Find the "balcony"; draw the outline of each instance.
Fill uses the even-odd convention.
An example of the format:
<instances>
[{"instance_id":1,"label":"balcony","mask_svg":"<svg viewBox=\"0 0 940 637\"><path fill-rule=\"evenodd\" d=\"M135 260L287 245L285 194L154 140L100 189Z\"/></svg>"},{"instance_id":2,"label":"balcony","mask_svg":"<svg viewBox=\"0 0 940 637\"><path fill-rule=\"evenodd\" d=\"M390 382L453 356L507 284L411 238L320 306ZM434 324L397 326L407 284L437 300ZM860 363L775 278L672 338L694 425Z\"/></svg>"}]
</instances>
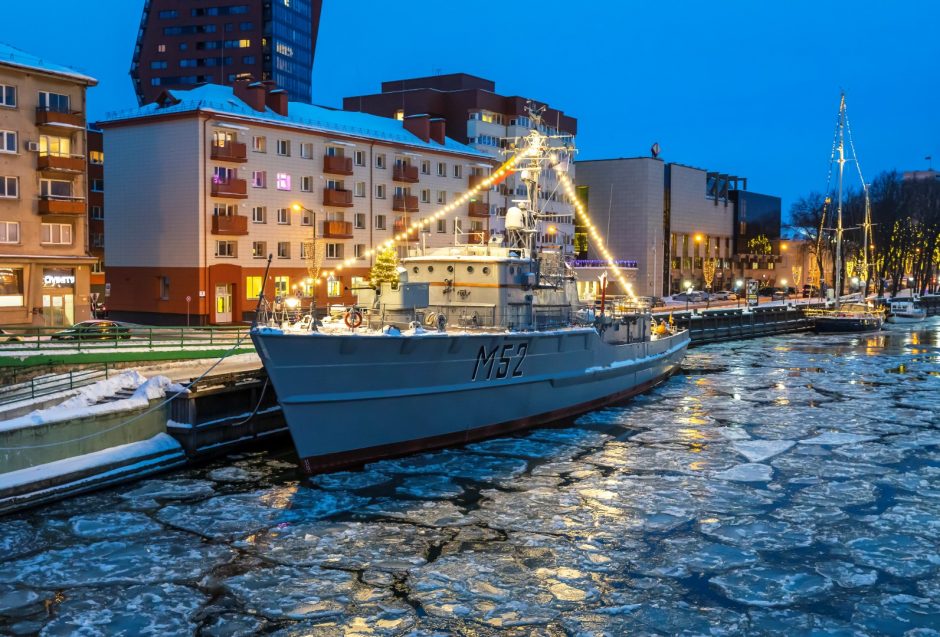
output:
<instances>
[{"instance_id":1,"label":"balcony","mask_svg":"<svg viewBox=\"0 0 940 637\"><path fill-rule=\"evenodd\" d=\"M419 210L418 203L418 197L415 195L395 195L393 198L393 210L399 212L416 212Z\"/></svg>"},{"instance_id":2,"label":"balcony","mask_svg":"<svg viewBox=\"0 0 940 637\"><path fill-rule=\"evenodd\" d=\"M485 218L489 218L489 206L483 202L471 201L468 208L468 213L470 217Z\"/></svg>"},{"instance_id":3,"label":"balcony","mask_svg":"<svg viewBox=\"0 0 940 637\"><path fill-rule=\"evenodd\" d=\"M332 239L348 239L353 238L353 233L352 222L339 221L335 220L328 220L323 222L322 231L323 238Z\"/></svg>"},{"instance_id":4,"label":"balcony","mask_svg":"<svg viewBox=\"0 0 940 637\"><path fill-rule=\"evenodd\" d=\"M219 180L213 179L211 191L211 196L216 197L240 199L247 199L247 181L243 179L230 178L226 180Z\"/></svg>"},{"instance_id":5,"label":"balcony","mask_svg":"<svg viewBox=\"0 0 940 637\"><path fill-rule=\"evenodd\" d=\"M84 114L80 112L59 111L40 106L36 110L36 126L60 127L83 130L85 127L85 121Z\"/></svg>"},{"instance_id":6,"label":"balcony","mask_svg":"<svg viewBox=\"0 0 940 637\"><path fill-rule=\"evenodd\" d=\"M393 232L397 234L408 232L412 222L410 217L404 216L396 219L393 223ZM413 241L417 234L416 231L408 238Z\"/></svg>"},{"instance_id":7,"label":"balcony","mask_svg":"<svg viewBox=\"0 0 940 637\"><path fill-rule=\"evenodd\" d=\"M248 234L248 217L241 215L213 215L212 222L211 233L215 235L239 236Z\"/></svg>"},{"instance_id":8,"label":"balcony","mask_svg":"<svg viewBox=\"0 0 940 637\"><path fill-rule=\"evenodd\" d=\"M43 215L48 214L71 214L84 215L86 212L86 202L80 198L56 197L41 197L38 203L38 212Z\"/></svg>"},{"instance_id":9,"label":"balcony","mask_svg":"<svg viewBox=\"0 0 940 637\"><path fill-rule=\"evenodd\" d=\"M353 207L352 195L352 191L349 190L335 189L328 187L324 189L323 205L329 206L348 207Z\"/></svg>"},{"instance_id":10,"label":"balcony","mask_svg":"<svg viewBox=\"0 0 940 637\"><path fill-rule=\"evenodd\" d=\"M42 154L37 157L37 170L44 171L70 173L83 173L86 168L85 158L78 155L64 155Z\"/></svg>"},{"instance_id":11,"label":"balcony","mask_svg":"<svg viewBox=\"0 0 940 637\"><path fill-rule=\"evenodd\" d=\"M221 145L213 144L211 148L211 160L230 162L243 163L247 161L247 148L245 143L228 142Z\"/></svg>"},{"instance_id":12,"label":"balcony","mask_svg":"<svg viewBox=\"0 0 940 637\"><path fill-rule=\"evenodd\" d=\"M416 183L419 181L418 168L419 167L406 164L395 164L393 168L393 181L407 183Z\"/></svg>"},{"instance_id":13,"label":"balcony","mask_svg":"<svg viewBox=\"0 0 940 637\"><path fill-rule=\"evenodd\" d=\"M481 184L488 177L485 175L473 175L471 174L468 178L468 186L471 190L475 188Z\"/></svg>"},{"instance_id":14,"label":"balcony","mask_svg":"<svg viewBox=\"0 0 940 637\"><path fill-rule=\"evenodd\" d=\"M352 159L340 156L336 156L324 155L323 171L324 173L341 175L353 175Z\"/></svg>"}]
</instances>

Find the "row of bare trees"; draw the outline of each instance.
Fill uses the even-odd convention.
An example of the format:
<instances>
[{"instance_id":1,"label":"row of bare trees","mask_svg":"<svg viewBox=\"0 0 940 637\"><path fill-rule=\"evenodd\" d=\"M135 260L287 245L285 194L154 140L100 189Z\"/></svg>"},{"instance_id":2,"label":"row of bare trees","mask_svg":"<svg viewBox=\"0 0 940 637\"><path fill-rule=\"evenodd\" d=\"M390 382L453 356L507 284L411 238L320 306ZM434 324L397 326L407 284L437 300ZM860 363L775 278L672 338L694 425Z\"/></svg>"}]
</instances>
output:
<instances>
[{"instance_id":1,"label":"row of bare trees","mask_svg":"<svg viewBox=\"0 0 940 637\"><path fill-rule=\"evenodd\" d=\"M857 276L864 282L867 278L863 266L866 262L872 265L871 283L874 290L884 294L886 289L895 294L906 282L916 290L937 289L936 273L940 260L940 179L904 180L897 171L880 173L869 187L871 218L870 252L866 260L863 253L863 231L861 227L865 219L865 193L858 190L848 192L843 203L843 225L846 229L843 239L843 259L846 265L842 276ZM836 222L836 202L827 203L825 194L813 192L792 204L790 227L799 238L807 239L817 266L827 284L832 285L833 281L832 265L835 246L833 229ZM821 221L825 210L825 225ZM821 227L823 236L819 238Z\"/></svg>"}]
</instances>

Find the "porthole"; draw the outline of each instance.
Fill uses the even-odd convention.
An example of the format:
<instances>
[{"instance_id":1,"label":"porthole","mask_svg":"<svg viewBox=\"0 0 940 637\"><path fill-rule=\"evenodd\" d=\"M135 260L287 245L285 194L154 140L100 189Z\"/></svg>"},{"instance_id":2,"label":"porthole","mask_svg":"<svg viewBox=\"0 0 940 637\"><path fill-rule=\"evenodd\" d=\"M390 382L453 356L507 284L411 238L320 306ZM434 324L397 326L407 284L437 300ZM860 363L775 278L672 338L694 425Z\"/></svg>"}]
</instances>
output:
<instances>
[{"instance_id":1,"label":"porthole","mask_svg":"<svg viewBox=\"0 0 940 637\"><path fill-rule=\"evenodd\" d=\"M482 271L484 275L485 274L486 275L490 273L490 268L485 266Z\"/></svg>"},{"instance_id":2,"label":"porthole","mask_svg":"<svg viewBox=\"0 0 940 637\"><path fill-rule=\"evenodd\" d=\"M454 271L454 267L451 265L450 264L447 268L447 271L452 273Z\"/></svg>"},{"instance_id":3,"label":"porthole","mask_svg":"<svg viewBox=\"0 0 940 637\"><path fill-rule=\"evenodd\" d=\"M428 266L428 271L429 273L433 273L434 269L433 266Z\"/></svg>"},{"instance_id":4,"label":"porthole","mask_svg":"<svg viewBox=\"0 0 940 637\"><path fill-rule=\"evenodd\" d=\"M416 266L414 268L413 266L413 271L416 275L419 271L419 268Z\"/></svg>"},{"instance_id":5,"label":"porthole","mask_svg":"<svg viewBox=\"0 0 940 637\"><path fill-rule=\"evenodd\" d=\"M474 272L474 268L472 266L468 266L467 268L467 272L472 274Z\"/></svg>"}]
</instances>

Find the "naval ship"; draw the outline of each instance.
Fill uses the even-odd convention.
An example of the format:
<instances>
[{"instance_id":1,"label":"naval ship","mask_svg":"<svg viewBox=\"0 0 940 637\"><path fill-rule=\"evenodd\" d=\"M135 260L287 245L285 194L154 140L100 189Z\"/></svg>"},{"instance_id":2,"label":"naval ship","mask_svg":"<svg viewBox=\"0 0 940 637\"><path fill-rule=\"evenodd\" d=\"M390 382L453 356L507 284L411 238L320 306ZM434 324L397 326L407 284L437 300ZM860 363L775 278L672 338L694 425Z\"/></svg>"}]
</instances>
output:
<instances>
[{"instance_id":1,"label":"naval ship","mask_svg":"<svg viewBox=\"0 0 940 637\"><path fill-rule=\"evenodd\" d=\"M677 370L689 345L689 334L655 322L648 309L634 303L582 303L578 297L575 273L559 251L536 245L546 219L540 207L538 178L545 169L560 170L559 152L569 152L536 128L514 145L522 159L513 165L528 193L506 212L504 233L481 243L456 241L447 248L419 249L401 259L400 280L362 293L340 322L304 320L275 327L257 322L250 335L275 390L304 471L311 474L355 466L378 459L473 441L550 423L623 400L654 387Z\"/></svg>"}]
</instances>

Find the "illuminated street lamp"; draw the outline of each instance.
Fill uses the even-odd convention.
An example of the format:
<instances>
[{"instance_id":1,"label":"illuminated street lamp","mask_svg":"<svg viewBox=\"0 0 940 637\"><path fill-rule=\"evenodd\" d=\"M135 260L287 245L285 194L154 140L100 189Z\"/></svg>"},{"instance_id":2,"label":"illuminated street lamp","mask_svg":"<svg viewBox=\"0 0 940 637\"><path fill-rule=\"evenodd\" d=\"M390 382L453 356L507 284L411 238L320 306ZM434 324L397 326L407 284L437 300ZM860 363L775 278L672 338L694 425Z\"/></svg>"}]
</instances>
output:
<instances>
[{"instance_id":1,"label":"illuminated street lamp","mask_svg":"<svg viewBox=\"0 0 940 637\"><path fill-rule=\"evenodd\" d=\"M786 298L788 298L787 281L788 280L784 278L782 279L781 280L781 285L783 288L784 293Z\"/></svg>"},{"instance_id":2,"label":"illuminated street lamp","mask_svg":"<svg viewBox=\"0 0 940 637\"><path fill-rule=\"evenodd\" d=\"M689 302L692 290L692 283L689 281L685 281L683 285L686 291L686 311L689 312Z\"/></svg>"},{"instance_id":3,"label":"illuminated street lamp","mask_svg":"<svg viewBox=\"0 0 940 637\"><path fill-rule=\"evenodd\" d=\"M741 289L744 283L741 279L735 280L735 292L737 304L737 307L740 307L740 301Z\"/></svg>"}]
</instances>

